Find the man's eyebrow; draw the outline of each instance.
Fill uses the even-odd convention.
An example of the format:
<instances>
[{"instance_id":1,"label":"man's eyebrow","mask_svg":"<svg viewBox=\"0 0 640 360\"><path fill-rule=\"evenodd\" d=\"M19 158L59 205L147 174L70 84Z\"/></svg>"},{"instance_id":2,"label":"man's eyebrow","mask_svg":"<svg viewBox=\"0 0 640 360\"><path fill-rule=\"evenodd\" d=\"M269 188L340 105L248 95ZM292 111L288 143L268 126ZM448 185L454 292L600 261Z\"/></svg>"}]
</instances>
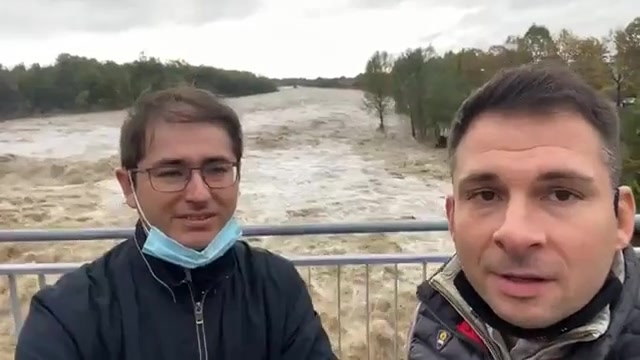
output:
<instances>
[{"instance_id":1,"label":"man's eyebrow","mask_svg":"<svg viewBox=\"0 0 640 360\"><path fill-rule=\"evenodd\" d=\"M224 156L212 156L214 157L209 157L203 160L203 163L234 163L234 161Z\"/></svg>"},{"instance_id":2,"label":"man's eyebrow","mask_svg":"<svg viewBox=\"0 0 640 360\"><path fill-rule=\"evenodd\" d=\"M575 181L583 183L593 183L594 178L586 174L572 170L564 170L549 170L537 176L536 181L541 182L546 182L562 180L567 181ZM468 186L472 184L495 183L500 182L500 178L496 173L490 172L477 172L475 173L471 173L460 180L459 186Z\"/></svg>"},{"instance_id":3,"label":"man's eyebrow","mask_svg":"<svg viewBox=\"0 0 640 360\"><path fill-rule=\"evenodd\" d=\"M183 159L177 158L162 158L151 163L151 167L168 166L189 166L189 162ZM213 157L208 157L203 160L201 164L222 163L234 163L226 157L222 156L211 156Z\"/></svg>"},{"instance_id":4,"label":"man's eyebrow","mask_svg":"<svg viewBox=\"0 0 640 360\"><path fill-rule=\"evenodd\" d=\"M594 181L594 178L586 174L572 170L551 170L540 174L536 180L544 182L558 180L577 181L586 183L590 183Z\"/></svg>"},{"instance_id":5,"label":"man's eyebrow","mask_svg":"<svg viewBox=\"0 0 640 360\"><path fill-rule=\"evenodd\" d=\"M472 173L466 176L459 181L459 186L464 186L469 185L475 183L485 183L498 182L499 178L497 174L490 172L475 172L477 173Z\"/></svg>"},{"instance_id":6,"label":"man's eyebrow","mask_svg":"<svg viewBox=\"0 0 640 360\"><path fill-rule=\"evenodd\" d=\"M152 163L150 167L167 166L174 166L183 165L184 161L180 159L170 158L162 158L158 160L157 160Z\"/></svg>"}]
</instances>

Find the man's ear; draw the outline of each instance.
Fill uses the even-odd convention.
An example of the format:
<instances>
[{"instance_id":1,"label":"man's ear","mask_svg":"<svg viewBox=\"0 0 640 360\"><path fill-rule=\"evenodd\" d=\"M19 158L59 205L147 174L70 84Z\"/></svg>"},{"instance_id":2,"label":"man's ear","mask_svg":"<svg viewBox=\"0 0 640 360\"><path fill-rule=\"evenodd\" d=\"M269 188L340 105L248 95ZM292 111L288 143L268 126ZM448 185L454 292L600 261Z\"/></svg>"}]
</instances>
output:
<instances>
[{"instance_id":1,"label":"man's ear","mask_svg":"<svg viewBox=\"0 0 640 360\"><path fill-rule=\"evenodd\" d=\"M635 218L636 206L634 197L631 189L627 186L621 186L619 189L619 199L617 205L617 245L619 249L627 247L630 242L634 232L635 224Z\"/></svg>"},{"instance_id":2,"label":"man's ear","mask_svg":"<svg viewBox=\"0 0 640 360\"><path fill-rule=\"evenodd\" d=\"M454 224L455 202L453 195L449 195L446 197L445 206L446 214L448 223L449 231L450 235L452 239L455 239L454 232L455 227Z\"/></svg>"},{"instance_id":3,"label":"man's ear","mask_svg":"<svg viewBox=\"0 0 640 360\"><path fill-rule=\"evenodd\" d=\"M135 190L130 178L128 171L122 168L116 170L115 174L118 181L122 190L126 203L130 208L135 209L137 208L134 196L134 192Z\"/></svg>"}]
</instances>

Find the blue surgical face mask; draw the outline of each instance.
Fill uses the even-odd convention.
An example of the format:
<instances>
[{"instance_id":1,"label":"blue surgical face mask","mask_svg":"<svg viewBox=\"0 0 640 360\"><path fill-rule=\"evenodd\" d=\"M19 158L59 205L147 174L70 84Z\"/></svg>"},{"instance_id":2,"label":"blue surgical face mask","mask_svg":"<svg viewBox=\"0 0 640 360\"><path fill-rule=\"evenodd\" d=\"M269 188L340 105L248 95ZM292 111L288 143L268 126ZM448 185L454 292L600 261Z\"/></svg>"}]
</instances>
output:
<instances>
[{"instance_id":1,"label":"blue surgical face mask","mask_svg":"<svg viewBox=\"0 0 640 360\"><path fill-rule=\"evenodd\" d=\"M136 204L137 210L141 218L143 227L147 234L147 238L141 251L145 254L185 268L192 269L207 265L224 255L235 243L242 235L242 231L236 219L232 217L211 241L204 250L198 251L187 247L181 244L164 233L161 230L149 223L141 208L134 190L133 195ZM131 173L129 173L129 182L133 184Z\"/></svg>"},{"instance_id":2,"label":"blue surgical face mask","mask_svg":"<svg viewBox=\"0 0 640 360\"><path fill-rule=\"evenodd\" d=\"M185 268L192 269L204 266L214 261L226 253L242 235L242 231L237 221L232 217L212 240L203 250L199 251L186 247L165 234L155 226L151 226L142 250L143 253L165 261Z\"/></svg>"}]
</instances>

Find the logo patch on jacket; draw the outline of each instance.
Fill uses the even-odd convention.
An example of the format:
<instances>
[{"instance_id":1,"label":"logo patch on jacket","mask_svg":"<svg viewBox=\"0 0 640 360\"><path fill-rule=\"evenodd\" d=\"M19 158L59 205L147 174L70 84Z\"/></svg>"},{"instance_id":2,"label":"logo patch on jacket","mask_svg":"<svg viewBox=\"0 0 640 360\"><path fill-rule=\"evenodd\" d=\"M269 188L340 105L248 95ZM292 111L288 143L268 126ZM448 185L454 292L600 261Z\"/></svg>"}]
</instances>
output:
<instances>
[{"instance_id":1,"label":"logo patch on jacket","mask_svg":"<svg viewBox=\"0 0 640 360\"><path fill-rule=\"evenodd\" d=\"M438 350L442 350L447 343L451 340L452 336L448 331L440 329L437 334L436 345L436 349Z\"/></svg>"}]
</instances>

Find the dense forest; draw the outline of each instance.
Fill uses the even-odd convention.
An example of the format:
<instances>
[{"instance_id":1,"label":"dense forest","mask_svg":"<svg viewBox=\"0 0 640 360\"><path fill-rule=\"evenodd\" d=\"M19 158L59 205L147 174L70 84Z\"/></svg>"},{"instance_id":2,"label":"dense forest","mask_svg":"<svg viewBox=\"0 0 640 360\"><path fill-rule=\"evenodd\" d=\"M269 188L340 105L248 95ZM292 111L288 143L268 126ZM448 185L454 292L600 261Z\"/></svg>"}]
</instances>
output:
<instances>
[{"instance_id":1,"label":"dense forest","mask_svg":"<svg viewBox=\"0 0 640 360\"><path fill-rule=\"evenodd\" d=\"M141 54L137 60L129 63L119 64L110 61L102 62L94 59L62 53L58 56L53 64L49 66L34 64L29 66L19 65L9 69L0 65L0 120L27 116L97 111L120 109L127 107L143 92L183 84L193 85L210 90L223 97L233 97L275 92L282 86L300 86L330 88L358 88L358 78L347 77L306 79L302 78L268 79L249 72L225 70L207 66L194 66L180 60L164 61Z\"/></svg>"},{"instance_id":2,"label":"dense forest","mask_svg":"<svg viewBox=\"0 0 640 360\"><path fill-rule=\"evenodd\" d=\"M137 60L129 63L119 64L110 61L102 62L93 59L65 54L60 54L53 65L49 66L32 65L28 67L21 65L9 69L0 65L0 119L55 113L83 112L120 109L129 106L142 92L182 84L188 84L208 89L219 95L229 97L257 94L277 91L275 81L246 72L219 69L206 66L194 66L182 61L173 61L163 62L158 59L141 54Z\"/></svg>"},{"instance_id":3,"label":"dense forest","mask_svg":"<svg viewBox=\"0 0 640 360\"><path fill-rule=\"evenodd\" d=\"M593 86L608 96L618 107L622 121L622 140L624 144L624 183L634 188L638 205L640 206L640 103L640 16L614 31L604 38L581 37L565 29L553 35L546 26L533 24L523 35L509 36L505 42L486 49L465 49L438 54L432 47L410 49L396 55L381 51L375 52L367 62L364 73L360 81L365 94L365 103L378 122L380 130L384 131L384 120L389 110L405 115L409 122L412 135L417 140L430 140L438 146L446 146L445 137L449 123L462 100L502 68L533 62L558 62L571 68Z\"/></svg>"}]
</instances>

